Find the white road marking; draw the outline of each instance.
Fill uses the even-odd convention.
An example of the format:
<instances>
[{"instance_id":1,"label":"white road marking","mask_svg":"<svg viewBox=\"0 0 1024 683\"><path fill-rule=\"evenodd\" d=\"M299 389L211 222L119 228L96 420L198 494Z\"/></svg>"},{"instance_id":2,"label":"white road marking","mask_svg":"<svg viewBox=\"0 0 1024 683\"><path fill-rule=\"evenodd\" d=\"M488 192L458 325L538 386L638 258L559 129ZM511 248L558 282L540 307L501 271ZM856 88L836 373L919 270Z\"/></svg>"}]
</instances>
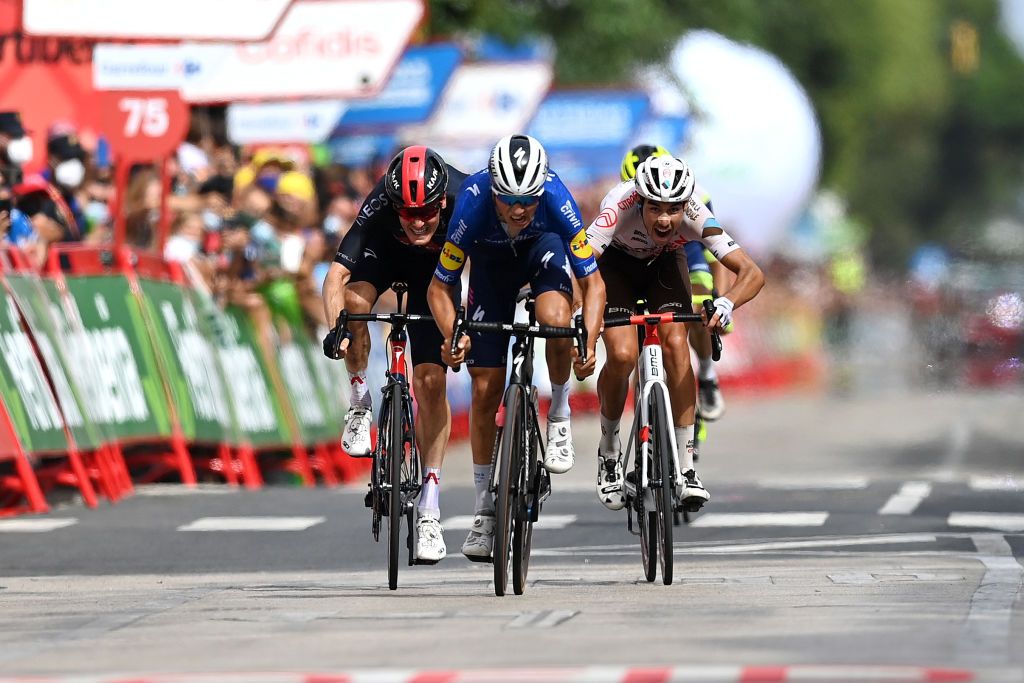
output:
<instances>
[{"instance_id":1,"label":"white road marking","mask_svg":"<svg viewBox=\"0 0 1024 683\"><path fill-rule=\"evenodd\" d=\"M758 487L763 489L786 490L862 490L869 486L869 478L861 476L851 476L847 477L832 477L816 479L812 478L806 479L797 479L783 478L762 480L757 483Z\"/></svg>"},{"instance_id":2,"label":"white road marking","mask_svg":"<svg viewBox=\"0 0 1024 683\"><path fill-rule=\"evenodd\" d=\"M537 523L534 524L534 529L561 529L566 527L576 521L578 515L568 514L548 514L550 515L541 514ZM448 518L442 522L442 527L446 530L468 530L472 528L474 516L470 515L456 515Z\"/></svg>"},{"instance_id":3,"label":"white road marking","mask_svg":"<svg viewBox=\"0 0 1024 683\"><path fill-rule=\"evenodd\" d=\"M879 509L878 514L883 515L909 515L931 494L932 488L930 483L918 481L910 481L903 484L898 492L889 498L883 507Z\"/></svg>"},{"instance_id":4,"label":"white road marking","mask_svg":"<svg viewBox=\"0 0 1024 683\"><path fill-rule=\"evenodd\" d=\"M986 571L971 599L971 606L958 643L959 656L968 661L1005 661L1009 655L1009 641L1012 623L1013 607L1020 593L1024 568L1014 557L1011 547L1003 536L996 534L978 534L971 537L980 555L978 559L984 564Z\"/></svg>"},{"instance_id":5,"label":"white road marking","mask_svg":"<svg viewBox=\"0 0 1024 683\"><path fill-rule=\"evenodd\" d=\"M988 528L1006 532L1015 532L1024 531L1024 514L1004 513L964 512L952 512L947 519L947 524L952 527L975 527Z\"/></svg>"},{"instance_id":6,"label":"white road marking","mask_svg":"<svg viewBox=\"0 0 1024 683\"><path fill-rule=\"evenodd\" d=\"M985 491L1020 491L1024 490L1024 479L1018 479L1012 475L1006 474L1004 475L977 475L970 478L969 485L972 490Z\"/></svg>"},{"instance_id":7,"label":"white road marking","mask_svg":"<svg viewBox=\"0 0 1024 683\"><path fill-rule=\"evenodd\" d=\"M545 610L536 612L523 612L508 623L507 628L552 628L569 619L579 613L577 611L567 610Z\"/></svg>"},{"instance_id":8,"label":"white road marking","mask_svg":"<svg viewBox=\"0 0 1024 683\"><path fill-rule=\"evenodd\" d=\"M801 527L816 526L822 526L828 518L829 512L777 512L773 513L710 513L699 516L689 525L693 527L711 528L724 527L748 527L753 526L760 527L797 526Z\"/></svg>"},{"instance_id":9,"label":"white road marking","mask_svg":"<svg viewBox=\"0 0 1024 683\"><path fill-rule=\"evenodd\" d=\"M139 496L154 497L173 497L177 496L229 494L238 492L240 488L236 486L230 486L223 484L211 484L204 483L194 486L189 486L182 484L158 484L136 485L135 494Z\"/></svg>"},{"instance_id":10,"label":"white road marking","mask_svg":"<svg viewBox=\"0 0 1024 683\"><path fill-rule=\"evenodd\" d=\"M912 572L882 572L852 571L826 575L832 582L838 585L869 585L883 583L929 582L949 583L965 581L965 576L956 573Z\"/></svg>"},{"instance_id":11,"label":"white road marking","mask_svg":"<svg viewBox=\"0 0 1024 683\"><path fill-rule=\"evenodd\" d=\"M14 519L0 520L0 532L21 533L36 533L47 532L75 525L79 521L75 518L44 518L40 519Z\"/></svg>"},{"instance_id":12,"label":"white road marking","mask_svg":"<svg viewBox=\"0 0 1024 683\"><path fill-rule=\"evenodd\" d=\"M177 530L182 531L300 531L325 522L325 517L204 517L185 525L179 526Z\"/></svg>"}]
</instances>

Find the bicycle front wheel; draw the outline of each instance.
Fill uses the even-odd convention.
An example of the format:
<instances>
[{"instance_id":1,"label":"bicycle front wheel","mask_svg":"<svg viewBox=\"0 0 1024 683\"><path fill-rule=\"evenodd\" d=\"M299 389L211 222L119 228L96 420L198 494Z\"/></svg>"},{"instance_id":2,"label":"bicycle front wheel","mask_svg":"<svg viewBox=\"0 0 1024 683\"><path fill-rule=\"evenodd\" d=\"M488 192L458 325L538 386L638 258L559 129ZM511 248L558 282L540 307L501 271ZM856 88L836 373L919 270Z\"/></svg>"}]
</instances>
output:
<instances>
[{"instance_id":1,"label":"bicycle front wheel","mask_svg":"<svg viewBox=\"0 0 1024 683\"><path fill-rule=\"evenodd\" d=\"M396 385L392 391L388 408L387 444L385 449L387 478L390 487L388 493L389 509L388 578L389 590L397 590L401 521L405 515L403 509L401 480L402 466L405 459L405 445L400 395L394 395L401 389Z\"/></svg>"},{"instance_id":2,"label":"bicycle front wheel","mask_svg":"<svg viewBox=\"0 0 1024 683\"><path fill-rule=\"evenodd\" d=\"M638 430L634 437L635 449L634 467L633 471L635 484L634 506L640 531L641 553L642 564L647 582L654 582L656 577L658 558L657 512L649 509L646 503L646 490L641 487L641 476L644 458L647 457L647 472L649 481L654 474L649 455L650 449L645 453L641 437L646 425L638 425ZM639 411L639 403L635 408Z\"/></svg>"},{"instance_id":3,"label":"bicycle front wheel","mask_svg":"<svg viewBox=\"0 0 1024 683\"><path fill-rule=\"evenodd\" d=\"M543 475L537 454L541 448L536 424L524 408L523 422L527 427L520 436L522 446L520 450L522 462L519 479L519 494L515 497L518 502L513 527L513 587L515 595L521 595L525 592L532 542L533 521L539 513L541 502L541 479Z\"/></svg>"},{"instance_id":4,"label":"bicycle front wheel","mask_svg":"<svg viewBox=\"0 0 1024 683\"><path fill-rule=\"evenodd\" d=\"M664 585L670 585L673 580L673 528L674 506L672 501L674 480L674 469L669 432L674 426L668 411L663 387L657 385L651 389L649 411L651 426L651 463L654 469L652 479L655 486L654 493L657 522L660 566Z\"/></svg>"},{"instance_id":5,"label":"bicycle front wheel","mask_svg":"<svg viewBox=\"0 0 1024 683\"><path fill-rule=\"evenodd\" d=\"M498 474L496 505L496 523L493 552L495 592L497 596L505 596L508 580L508 570L510 566L513 525L518 512L522 461L522 455L520 447L522 440L524 408L524 396L522 387L513 384L507 389L504 406L505 424L502 434L496 470Z\"/></svg>"}]
</instances>

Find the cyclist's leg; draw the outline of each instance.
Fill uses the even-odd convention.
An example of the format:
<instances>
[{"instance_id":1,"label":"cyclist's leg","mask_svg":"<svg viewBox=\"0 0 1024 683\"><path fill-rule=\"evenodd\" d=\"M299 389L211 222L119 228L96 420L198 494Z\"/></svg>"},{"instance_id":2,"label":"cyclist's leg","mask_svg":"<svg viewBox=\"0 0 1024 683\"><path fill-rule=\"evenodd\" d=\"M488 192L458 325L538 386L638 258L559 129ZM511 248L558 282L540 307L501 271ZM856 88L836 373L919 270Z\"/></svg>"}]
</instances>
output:
<instances>
[{"instance_id":1,"label":"cyclist's leg","mask_svg":"<svg viewBox=\"0 0 1024 683\"><path fill-rule=\"evenodd\" d=\"M709 265L705 257L703 244L699 242L687 242L684 246L686 257L686 265L691 288L694 306L699 305L698 296L705 295L710 295L713 285L713 281ZM699 359L710 359L711 351L710 336L702 326L694 324L689 326L689 341Z\"/></svg>"},{"instance_id":2,"label":"cyclist's leg","mask_svg":"<svg viewBox=\"0 0 1024 683\"><path fill-rule=\"evenodd\" d=\"M533 274L529 281L536 300L536 313L539 324L567 327L570 323L573 286L563 240L553 233L545 233L532 242L526 260ZM569 394L573 339L546 339L545 352L552 392L552 398L547 420L547 441L544 462L546 470L553 473L565 473L574 465L574 457L570 421Z\"/></svg>"}]
</instances>

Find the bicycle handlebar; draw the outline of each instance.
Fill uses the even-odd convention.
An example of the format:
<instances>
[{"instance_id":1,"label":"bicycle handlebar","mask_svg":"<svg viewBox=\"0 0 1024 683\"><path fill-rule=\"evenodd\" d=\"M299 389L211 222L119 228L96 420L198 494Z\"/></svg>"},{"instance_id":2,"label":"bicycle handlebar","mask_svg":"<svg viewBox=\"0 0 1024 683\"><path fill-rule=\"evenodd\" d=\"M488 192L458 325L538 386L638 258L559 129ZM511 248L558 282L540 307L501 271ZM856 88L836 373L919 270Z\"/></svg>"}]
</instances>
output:
<instances>
[{"instance_id":1,"label":"bicycle handlebar","mask_svg":"<svg viewBox=\"0 0 1024 683\"><path fill-rule=\"evenodd\" d=\"M335 358L340 354L341 345L345 339L351 339L351 333L348 329L348 322L352 321L359 322L385 322L393 324L397 323L404 324L410 322L433 321L433 317L429 315L418 314L398 313L378 314L380 313L360 314L350 313L344 309L339 313L335 327L336 332L334 351Z\"/></svg>"},{"instance_id":2,"label":"bicycle handlebar","mask_svg":"<svg viewBox=\"0 0 1024 683\"><path fill-rule=\"evenodd\" d=\"M461 337L471 331L503 333L510 335L524 335L543 338L571 338L575 340L578 355L584 364L587 360L586 342L588 338L586 329L583 324L582 316L576 316L574 327L564 327L525 323L503 323L467 320L464 307L457 307L452 337L450 352L454 355ZM459 367L454 367L454 371L459 372Z\"/></svg>"},{"instance_id":3,"label":"bicycle handlebar","mask_svg":"<svg viewBox=\"0 0 1024 683\"><path fill-rule=\"evenodd\" d=\"M604 328L632 325L641 325L667 323L703 322L703 318L700 314L691 313L666 312L662 313L625 315L605 318L604 323ZM710 330L712 346L712 359L717 362L721 357L723 347L720 334L717 329ZM709 320L714 316L715 310L711 302L706 299L703 303L704 310Z\"/></svg>"}]
</instances>

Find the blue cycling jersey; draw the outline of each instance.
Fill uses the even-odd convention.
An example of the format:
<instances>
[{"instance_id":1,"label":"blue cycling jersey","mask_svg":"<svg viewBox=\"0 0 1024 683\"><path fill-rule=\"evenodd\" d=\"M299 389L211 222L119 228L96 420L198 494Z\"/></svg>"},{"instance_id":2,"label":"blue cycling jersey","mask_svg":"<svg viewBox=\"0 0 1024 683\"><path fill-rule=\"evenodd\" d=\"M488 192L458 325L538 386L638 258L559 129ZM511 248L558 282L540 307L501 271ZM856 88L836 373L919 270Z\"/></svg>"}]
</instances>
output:
<instances>
[{"instance_id":1,"label":"blue cycling jersey","mask_svg":"<svg viewBox=\"0 0 1024 683\"><path fill-rule=\"evenodd\" d=\"M448 224L447 238L434 277L448 285L457 282L465 265L467 252L471 257L476 248L514 248L517 242L533 239L545 233L554 233L564 241L572 270L578 279L597 271L597 263L586 236L586 227L580 217L580 210L572 195L555 173L549 173L533 221L514 238L510 237L505 226L498 218L489 174L486 168L468 177L460 190L454 212Z\"/></svg>"}]
</instances>

